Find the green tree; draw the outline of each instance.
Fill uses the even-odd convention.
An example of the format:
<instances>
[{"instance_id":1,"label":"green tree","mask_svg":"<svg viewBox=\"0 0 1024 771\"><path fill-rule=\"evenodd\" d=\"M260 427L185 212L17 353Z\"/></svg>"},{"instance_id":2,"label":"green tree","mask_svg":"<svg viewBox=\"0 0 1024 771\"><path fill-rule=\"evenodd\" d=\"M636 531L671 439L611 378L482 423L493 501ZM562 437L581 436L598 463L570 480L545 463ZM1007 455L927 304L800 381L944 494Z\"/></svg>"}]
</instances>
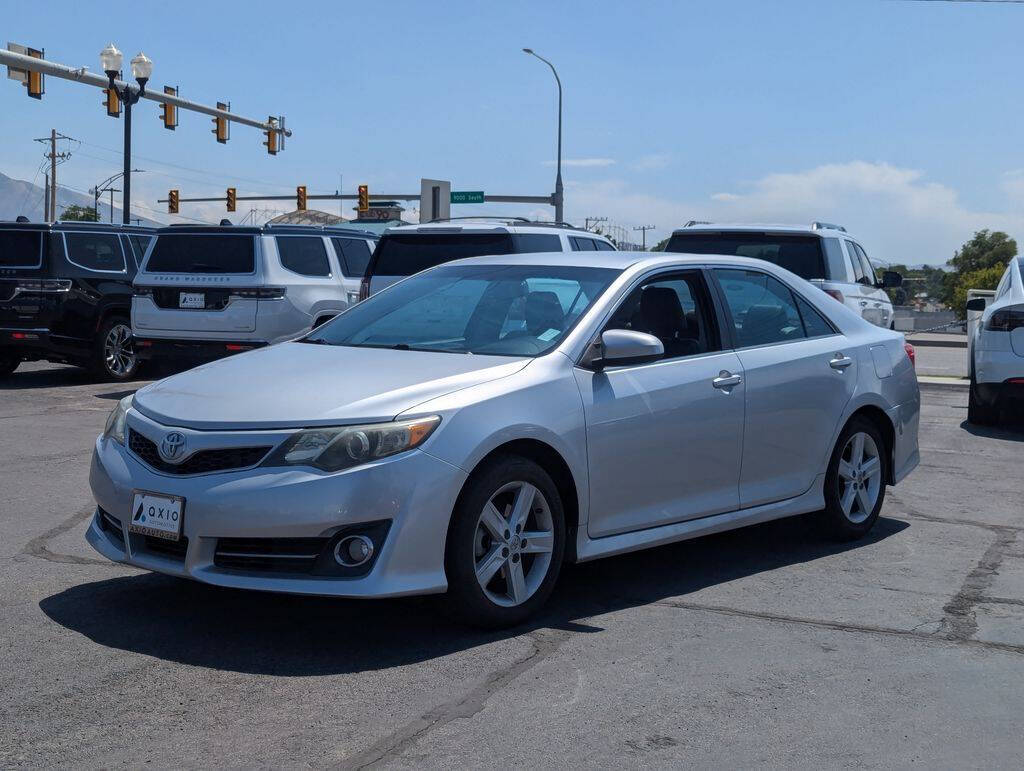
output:
<instances>
[{"instance_id":1,"label":"green tree","mask_svg":"<svg viewBox=\"0 0 1024 771\"><path fill-rule=\"evenodd\" d=\"M951 307L957 314L958 318L966 318L966 310L967 294L969 289L983 289L988 290L995 289L1005 270L1005 264L998 263L987 267L961 274L954 289Z\"/></svg>"},{"instance_id":2,"label":"green tree","mask_svg":"<svg viewBox=\"0 0 1024 771\"><path fill-rule=\"evenodd\" d=\"M668 243L669 238L665 238L660 241L652 247L652 251L656 251L659 252L664 251Z\"/></svg>"},{"instance_id":3,"label":"green tree","mask_svg":"<svg viewBox=\"0 0 1024 771\"><path fill-rule=\"evenodd\" d=\"M98 216L93 208L72 204L66 208L59 218L63 221L82 221L93 222L98 221Z\"/></svg>"},{"instance_id":4,"label":"green tree","mask_svg":"<svg viewBox=\"0 0 1024 771\"><path fill-rule=\"evenodd\" d=\"M942 277L942 301L954 308L963 319L965 312L962 303L958 298L961 287L969 275L1002 265L996 278L997 283L1005 266L1017 253L1016 241L1003 232L984 229L975 233L972 239L963 245L946 264L953 270ZM988 273L976 276L971 276L971 280L986 280ZM965 288L992 288L977 285Z\"/></svg>"}]
</instances>

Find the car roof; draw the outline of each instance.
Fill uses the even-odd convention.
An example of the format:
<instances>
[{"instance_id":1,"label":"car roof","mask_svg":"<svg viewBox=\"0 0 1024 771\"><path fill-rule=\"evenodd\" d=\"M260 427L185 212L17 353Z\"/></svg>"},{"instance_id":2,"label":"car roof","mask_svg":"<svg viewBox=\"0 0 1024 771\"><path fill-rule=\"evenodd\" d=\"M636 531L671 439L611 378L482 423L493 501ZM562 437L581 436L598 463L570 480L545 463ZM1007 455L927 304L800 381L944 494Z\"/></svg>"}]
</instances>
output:
<instances>
[{"instance_id":1,"label":"car roof","mask_svg":"<svg viewBox=\"0 0 1024 771\"><path fill-rule=\"evenodd\" d=\"M722 223L700 222L691 221L682 227L674 230L672 235L685 234L695 232L758 232L791 233L854 237L842 226L823 222L813 222L805 225L795 224L767 223Z\"/></svg>"},{"instance_id":2,"label":"car roof","mask_svg":"<svg viewBox=\"0 0 1024 771\"><path fill-rule=\"evenodd\" d=\"M117 223L107 223L69 220L52 223L41 223L0 221L0 229L8 230L12 229L23 230L48 231L55 232L93 230L100 232L118 232L130 234L138 234L149 235L156 232L156 228L137 225L125 225Z\"/></svg>"},{"instance_id":3,"label":"car roof","mask_svg":"<svg viewBox=\"0 0 1024 771\"><path fill-rule=\"evenodd\" d=\"M609 241L605 236L565 223L533 221L520 218L482 217L468 217L439 220L425 223L396 226L387 230L385 235L414 233L503 232L520 234L525 233L535 234L561 231L604 241Z\"/></svg>"},{"instance_id":4,"label":"car roof","mask_svg":"<svg viewBox=\"0 0 1024 771\"><path fill-rule=\"evenodd\" d=\"M379 235L370 231L333 225L269 224L261 226L216 225L208 224L173 224L154 231L157 235L176 234L226 234L243 235L304 234L328 236L341 236L377 239Z\"/></svg>"},{"instance_id":5,"label":"car roof","mask_svg":"<svg viewBox=\"0 0 1024 771\"><path fill-rule=\"evenodd\" d=\"M594 267L624 270L634 267L642 269L681 265L713 265L722 264L748 266L762 269L766 266L779 267L773 264L759 259L735 256L641 251L572 251L568 252L536 252L507 255L495 255L465 258L444 263L440 267L454 265L532 265L566 267Z\"/></svg>"}]
</instances>

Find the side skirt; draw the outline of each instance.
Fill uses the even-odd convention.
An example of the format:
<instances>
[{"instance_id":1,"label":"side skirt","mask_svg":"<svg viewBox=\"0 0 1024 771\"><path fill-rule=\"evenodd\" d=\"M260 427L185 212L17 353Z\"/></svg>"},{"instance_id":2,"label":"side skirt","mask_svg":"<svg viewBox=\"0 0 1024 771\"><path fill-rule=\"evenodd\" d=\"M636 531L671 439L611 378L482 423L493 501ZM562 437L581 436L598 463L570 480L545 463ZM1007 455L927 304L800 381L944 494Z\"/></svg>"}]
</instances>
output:
<instances>
[{"instance_id":1,"label":"side skirt","mask_svg":"<svg viewBox=\"0 0 1024 771\"><path fill-rule=\"evenodd\" d=\"M582 562L690 539L760 523L824 509L823 488L824 474L820 474L815 480L808 491L797 497L778 502L717 515L594 539L587 537L582 526L577 536L577 561Z\"/></svg>"}]
</instances>

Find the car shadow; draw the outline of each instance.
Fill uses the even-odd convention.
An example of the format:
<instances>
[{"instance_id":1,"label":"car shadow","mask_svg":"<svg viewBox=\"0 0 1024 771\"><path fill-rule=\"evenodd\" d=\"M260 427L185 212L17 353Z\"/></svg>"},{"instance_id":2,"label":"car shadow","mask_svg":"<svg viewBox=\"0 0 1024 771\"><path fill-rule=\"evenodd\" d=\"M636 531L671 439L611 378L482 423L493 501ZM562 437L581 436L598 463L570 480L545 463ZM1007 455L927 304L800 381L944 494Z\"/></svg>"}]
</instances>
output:
<instances>
[{"instance_id":1,"label":"car shadow","mask_svg":"<svg viewBox=\"0 0 1024 771\"><path fill-rule=\"evenodd\" d=\"M27 390L103 384L93 374L84 368L68 365L66 366L50 366L38 369L17 370L5 378L0 379L0 391ZM137 380L127 381L123 385L137 383L139 387L149 381L149 375L147 371L141 371Z\"/></svg>"},{"instance_id":2,"label":"car shadow","mask_svg":"<svg viewBox=\"0 0 1024 771\"><path fill-rule=\"evenodd\" d=\"M229 589L148 573L81 584L41 600L39 607L51 620L104 646L194 666L230 671L285 676L309 676L385 669L420 662L543 628L600 632L588 619L592 616L690 594L706 587L851 550L868 547L909 527L907 522L881 517L867 538L853 543L828 543L810 533L806 519L794 518L565 568L549 604L529 625L507 630L485 632L458 626L438 612L436 599L352 600L294 596Z\"/></svg>"},{"instance_id":3,"label":"car shadow","mask_svg":"<svg viewBox=\"0 0 1024 771\"><path fill-rule=\"evenodd\" d=\"M960 427L968 433L974 436L1024 442L1024 415L1016 420L1012 420L1001 426L983 426L970 423L966 420L961 422Z\"/></svg>"}]
</instances>

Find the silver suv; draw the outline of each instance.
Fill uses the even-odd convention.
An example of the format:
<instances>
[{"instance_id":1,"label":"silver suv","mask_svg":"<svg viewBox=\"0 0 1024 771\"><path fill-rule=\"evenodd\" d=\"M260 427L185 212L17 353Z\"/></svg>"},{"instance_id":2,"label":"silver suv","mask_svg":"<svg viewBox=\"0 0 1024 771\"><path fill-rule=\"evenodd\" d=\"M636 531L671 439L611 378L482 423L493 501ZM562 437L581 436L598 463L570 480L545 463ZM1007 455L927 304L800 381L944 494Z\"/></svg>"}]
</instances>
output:
<instances>
[{"instance_id":1,"label":"silver suv","mask_svg":"<svg viewBox=\"0 0 1024 771\"><path fill-rule=\"evenodd\" d=\"M524 218L501 218L473 216L432 222L427 224L393 227L384 233L374 253L361 286L360 299L364 299L401 279L426 269L452 260L478 256L549 252L592 251L616 251L615 246L605 237L566 224L530 221Z\"/></svg>"},{"instance_id":2,"label":"silver suv","mask_svg":"<svg viewBox=\"0 0 1024 771\"><path fill-rule=\"evenodd\" d=\"M358 300L359 283L376 242L376 235L365 231L323 226L268 225L261 227L224 226L171 226L157 231L135 280L131 319L136 352L142 358L209 360L293 338L327 321Z\"/></svg>"},{"instance_id":3,"label":"silver suv","mask_svg":"<svg viewBox=\"0 0 1024 771\"><path fill-rule=\"evenodd\" d=\"M669 252L739 256L758 258L778 265L811 282L873 324L886 328L893 328L893 306L884 288L901 286L903 277L895 271L884 271L880 281L863 247L842 226L815 221L809 226L762 225L722 225L692 221L673 233L665 249Z\"/></svg>"}]
</instances>

